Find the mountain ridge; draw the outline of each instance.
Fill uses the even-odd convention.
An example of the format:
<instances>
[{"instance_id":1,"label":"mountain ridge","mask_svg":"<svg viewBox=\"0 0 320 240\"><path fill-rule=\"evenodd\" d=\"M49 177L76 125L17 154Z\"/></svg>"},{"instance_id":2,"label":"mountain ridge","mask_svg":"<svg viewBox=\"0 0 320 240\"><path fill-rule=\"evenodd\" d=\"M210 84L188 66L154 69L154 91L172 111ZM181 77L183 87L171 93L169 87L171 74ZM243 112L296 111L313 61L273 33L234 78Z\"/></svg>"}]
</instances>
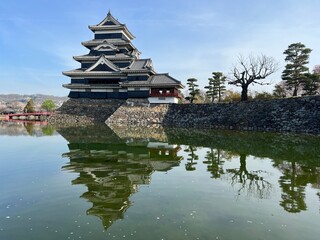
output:
<instances>
[{"instance_id":1,"label":"mountain ridge","mask_svg":"<svg viewBox=\"0 0 320 240\"><path fill-rule=\"evenodd\" d=\"M53 100L57 108L61 106L64 102L68 100L68 97L63 97L51 95L41 94L16 94L12 93L14 94L0 94L0 113L14 112L18 112L22 111L25 106L30 99L34 100L35 109L37 110L41 110L41 106L44 100Z\"/></svg>"}]
</instances>

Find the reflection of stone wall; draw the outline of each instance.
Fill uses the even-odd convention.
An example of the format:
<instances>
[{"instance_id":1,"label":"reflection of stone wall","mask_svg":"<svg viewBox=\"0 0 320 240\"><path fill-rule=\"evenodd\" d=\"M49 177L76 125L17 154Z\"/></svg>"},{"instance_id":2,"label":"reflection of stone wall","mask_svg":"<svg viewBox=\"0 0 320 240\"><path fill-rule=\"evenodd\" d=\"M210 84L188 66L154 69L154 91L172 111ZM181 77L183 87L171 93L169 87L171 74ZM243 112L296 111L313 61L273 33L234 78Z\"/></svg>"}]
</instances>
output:
<instances>
[{"instance_id":1,"label":"reflection of stone wall","mask_svg":"<svg viewBox=\"0 0 320 240\"><path fill-rule=\"evenodd\" d=\"M288 161L307 162L310 164L318 165L320 158L320 151L319 147L320 141L320 136L295 134L251 132L218 130L183 129L175 129L165 128L165 132L168 137L169 144L188 145L194 146L209 147L239 154L252 155L256 157L273 159L275 161Z\"/></svg>"},{"instance_id":2,"label":"reflection of stone wall","mask_svg":"<svg viewBox=\"0 0 320 240\"><path fill-rule=\"evenodd\" d=\"M155 125L149 125L144 127L138 126L134 127L134 126L123 127L116 125L109 125L110 129L115 133L122 139L126 139L130 138L135 139L146 139L158 141L163 142L167 142L167 137L162 126L157 124Z\"/></svg>"}]
</instances>

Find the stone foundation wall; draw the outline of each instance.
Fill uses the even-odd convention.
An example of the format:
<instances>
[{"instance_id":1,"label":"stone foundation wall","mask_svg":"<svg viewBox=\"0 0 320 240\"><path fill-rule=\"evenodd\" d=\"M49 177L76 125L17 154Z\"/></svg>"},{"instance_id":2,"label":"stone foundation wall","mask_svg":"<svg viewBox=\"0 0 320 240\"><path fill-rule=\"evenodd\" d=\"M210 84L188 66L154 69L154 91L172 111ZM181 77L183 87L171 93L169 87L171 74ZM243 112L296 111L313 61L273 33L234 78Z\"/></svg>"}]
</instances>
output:
<instances>
[{"instance_id":1,"label":"stone foundation wall","mask_svg":"<svg viewBox=\"0 0 320 240\"><path fill-rule=\"evenodd\" d=\"M154 124L161 124L167 112L168 108L168 104L150 105L151 104L137 106L130 103L124 104L119 108L115 113L106 120L106 124L111 125L119 125L144 126Z\"/></svg>"},{"instance_id":2,"label":"stone foundation wall","mask_svg":"<svg viewBox=\"0 0 320 240\"><path fill-rule=\"evenodd\" d=\"M164 104L154 105L143 102L132 101L104 100L76 99L70 99L60 108L58 113L49 118L49 123L69 123L77 125L82 123L105 122L109 125L142 126L153 124L161 124L167 127L190 128L201 128L261 131L290 132L320 134L320 96L308 96L295 98L253 101L233 103L197 104Z\"/></svg>"},{"instance_id":3,"label":"stone foundation wall","mask_svg":"<svg viewBox=\"0 0 320 240\"><path fill-rule=\"evenodd\" d=\"M98 99L69 99L68 101L64 102L62 106L59 108L55 114L49 117L48 121L52 124L63 124L74 125L91 124L97 122L103 122L113 114L124 102L124 100Z\"/></svg>"},{"instance_id":4,"label":"stone foundation wall","mask_svg":"<svg viewBox=\"0 0 320 240\"><path fill-rule=\"evenodd\" d=\"M233 103L222 103L197 105L193 104L183 105L170 105L163 121L163 126L178 127L207 128L220 129L233 129L240 130L263 131L288 132L296 132L320 134L320 96L311 96L307 97L253 101Z\"/></svg>"}]
</instances>

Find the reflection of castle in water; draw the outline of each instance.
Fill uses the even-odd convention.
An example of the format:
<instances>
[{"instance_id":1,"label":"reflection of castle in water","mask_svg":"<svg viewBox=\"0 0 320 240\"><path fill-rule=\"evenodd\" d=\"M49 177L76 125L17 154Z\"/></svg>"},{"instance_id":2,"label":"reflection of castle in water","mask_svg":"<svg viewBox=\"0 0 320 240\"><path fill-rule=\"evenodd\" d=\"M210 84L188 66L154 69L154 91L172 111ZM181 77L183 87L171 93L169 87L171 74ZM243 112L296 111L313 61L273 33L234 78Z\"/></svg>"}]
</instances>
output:
<instances>
[{"instance_id":1,"label":"reflection of castle in water","mask_svg":"<svg viewBox=\"0 0 320 240\"><path fill-rule=\"evenodd\" d=\"M86 212L90 215L98 216L102 220L103 224L107 229L115 220L123 218L125 212L130 206L130 196L138 191L139 185L150 184L151 176L154 171L167 171L180 164L181 157L177 156L181 145L185 145L186 162L185 167L187 171L197 170L197 164L201 162L207 165L207 169L213 179L219 179L229 182L238 195L246 194L250 197L264 199L269 198L273 187L268 178L269 173L258 169L247 169L247 156L272 159L273 166L283 173L278 182L282 193L278 203L287 212L295 213L307 210L305 191L308 184L318 189L320 180L320 166L318 145L319 137L306 137L275 134L226 132L220 131L207 132L200 131L153 128L115 128L111 129L105 125L84 127L64 128L57 131L68 141L69 152L62 155L71 160L64 168L80 174L72 183L87 185L87 191L81 196L92 203L92 207ZM237 161L236 167L232 168L225 165L231 158ZM207 151L201 157L198 147L206 147Z\"/></svg>"},{"instance_id":2,"label":"reflection of castle in water","mask_svg":"<svg viewBox=\"0 0 320 240\"><path fill-rule=\"evenodd\" d=\"M124 213L130 205L130 196L138 190L139 185L149 184L153 171L168 171L173 167L179 165L181 158L177 154L180 149L178 145L171 145L167 143L158 141L151 135L149 135L153 140L129 137L130 138L121 138L105 126L99 126L98 130L93 127L86 128L60 129L59 133L69 141L68 147L70 151L62 155L70 159L70 163L63 168L79 173L79 177L72 182L74 184L85 184L89 190L81 196L94 204L86 213L97 216L103 221L103 224L107 229L115 220L123 218Z\"/></svg>"}]
</instances>

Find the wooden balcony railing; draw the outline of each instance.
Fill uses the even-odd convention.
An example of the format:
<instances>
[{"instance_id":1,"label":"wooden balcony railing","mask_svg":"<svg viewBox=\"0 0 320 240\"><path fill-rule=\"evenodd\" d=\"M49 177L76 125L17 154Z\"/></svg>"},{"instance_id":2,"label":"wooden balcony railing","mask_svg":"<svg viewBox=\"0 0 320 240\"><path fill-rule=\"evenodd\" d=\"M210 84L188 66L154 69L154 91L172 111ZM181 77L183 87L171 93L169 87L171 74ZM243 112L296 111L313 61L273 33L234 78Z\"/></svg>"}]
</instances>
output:
<instances>
[{"instance_id":1,"label":"wooden balcony railing","mask_svg":"<svg viewBox=\"0 0 320 240\"><path fill-rule=\"evenodd\" d=\"M181 97L183 96L178 93L152 93L151 92L150 97L172 97L183 98Z\"/></svg>"}]
</instances>

